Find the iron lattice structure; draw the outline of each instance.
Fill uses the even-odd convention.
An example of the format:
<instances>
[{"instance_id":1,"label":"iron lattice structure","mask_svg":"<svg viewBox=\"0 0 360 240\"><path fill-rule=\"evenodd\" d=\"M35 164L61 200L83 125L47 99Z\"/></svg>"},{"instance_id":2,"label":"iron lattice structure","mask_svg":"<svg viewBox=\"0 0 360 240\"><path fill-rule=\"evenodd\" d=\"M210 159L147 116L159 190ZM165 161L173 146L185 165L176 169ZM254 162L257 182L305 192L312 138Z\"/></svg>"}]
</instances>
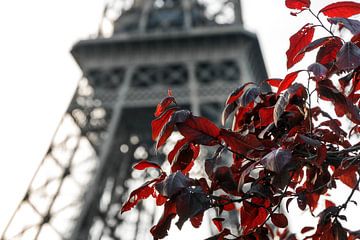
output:
<instances>
[{"instance_id":1,"label":"iron lattice structure","mask_svg":"<svg viewBox=\"0 0 360 240\"><path fill-rule=\"evenodd\" d=\"M106 7L104 13L105 18L111 11L122 12L113 23L114 31L111 37L98 37L81 41L74 45L72 52L84 75L54 137L47 153L35 174L24 197L10 221L1 239L71 239L75 240L96 239L150 239L147 229L154 223L154 209L152 205L141 204L124 219L120 214L119 209L128 196L129 187L141 184L151 172L139 174L130 170L136 160L145 158L162 163L165 156L155 153L152 140L150 124L155 106L166 95L167 89L171 88L179 104L189 107L193 112L218 122L218 115L229 93L245 81L259 82L267 77L258 41L255 35L245 30L242 25L241 6L238 0L217 1L175 0L135 0L129 3L125 1L115 1ZM123 9L117 8L119 2Z\"/></svg>"}]
</instances>

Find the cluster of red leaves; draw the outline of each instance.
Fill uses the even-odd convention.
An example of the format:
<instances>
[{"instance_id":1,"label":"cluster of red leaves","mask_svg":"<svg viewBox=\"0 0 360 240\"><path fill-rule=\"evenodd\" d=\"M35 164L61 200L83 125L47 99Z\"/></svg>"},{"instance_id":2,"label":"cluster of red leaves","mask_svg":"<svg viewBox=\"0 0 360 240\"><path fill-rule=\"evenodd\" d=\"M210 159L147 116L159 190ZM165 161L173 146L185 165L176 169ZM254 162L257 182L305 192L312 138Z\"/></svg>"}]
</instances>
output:
<instances>
[{"instance_id":1,"label":"cluster of red leaves","mask_svg":"<svg viewBox=\"0 0 360 240\"><path fill-rule=\"evenodd\" d=\"M304 227L301 233L306 234L312 229L314 233L306 238L315 239L355 239L360 237L360 232L353 232L344 228L340 222L347 219L341 212L351 200L352 195L359 186L360 144L352 145L348 139L351 134L358 134L360 130L360 93L360 21L348 18L360 12L360 3L345 1L326 5L314 16L320 24L307 24L290 38L290 46L287 52L287 67L290 68L303 59L306 53L318 49L315 62L306 69L291 72L283 79L269 79L265 81L277 91L264 92L254 83L247 83L232 92L226 102L222 117L223 126L232 115L232 129L221 128L206 118L193 115L190 111L182 109L178 106L171 92L158 105L155 112L156 119L152 121L152 136L155 141L157 149L163 146L176 129L183 137L174 146L168 155L168 160L171 166L171 172L167 174L157 164L144 160L135 165L134 169L143 170L150 168L159 169L160 175L132 192L128 200L123 206L122 211L130 210L141 200L151 196L155 198L157 205L164 205L163 214L156 225L151 228L151 232L155 239L165 238L173 218L178 217L177 225L179 230L188 219L194 227L200 227L204 212L210 208L218 208L221 215L222 211L239 211L241 223L241 236L235 236L222 224L225 219L221 217L214 218L213 222L220 233L208 239L225 239L229 237L236 239L269 239L277 236L283 239L296 239L295 235L289 233L287 216L280 211L280 205L286 198L286 210L294 199L301 210L317 211L320 199L340 181L354 190L343 205L337 206L326 200L326 209L320 210L318 226L314 227ZM200 146L216 146L217 148L212 157L204 161L206 177L198 179L191 178L189 173L199 156ZM319 107L311 107L311 96L314 92L320 100L332 102L337 117L345 116L354 126L349 133L343 130L341 122L333 118ZM320 21L320 14L326 17L330 25L338 25L340 29L347 29L353 36L348 42L337 36ZM310 0L286 0L285 3L288 8L298 11L293 16L307 10L312 13ZM299 77L302 72L307 73L308 81L313 81L316 89L309 89L302 84ZM316 28L324 28L331 35L313 40ZM333 80L333 76L342 75L341 79ZM231 159L223 152L229 152L233 155ZM284 231L274 231L274 225ZM320 122L314 126L314 120Z\"/></svg>"}]
</instances>

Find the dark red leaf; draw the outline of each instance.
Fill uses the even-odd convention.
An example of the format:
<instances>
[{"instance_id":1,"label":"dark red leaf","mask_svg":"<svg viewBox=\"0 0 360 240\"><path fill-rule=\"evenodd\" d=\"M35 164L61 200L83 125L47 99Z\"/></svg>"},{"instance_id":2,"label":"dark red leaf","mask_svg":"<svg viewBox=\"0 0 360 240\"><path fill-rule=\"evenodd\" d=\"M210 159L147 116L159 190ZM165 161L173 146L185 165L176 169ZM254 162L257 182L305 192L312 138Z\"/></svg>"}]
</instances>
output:
<instances>
[{"instance_id":1,"label":"dark red leaf","mask_svg":"<svg viewBox=\"0 0 360 240\"><path fill-rule=\"evenodd\" d=\"M356 174L358 169L357 166L353 165L352 166L344 168L343 166L338 167L334 172L333 178L334 177L340 179L343 183L351 188L355 188L357 183L357 174Z\"/></svg>"},{"instance_id":2,"label":"dark red leaf","mask_svg":"<svg viewBox=\"0 0 360 240\"><path fill-rule=\"evenodd\" d=\"M330 4L320 10L319 13L323 13L325 15L329 17L340 17L347 18L360 13L360 3L349 1L341 1L343 2L338 2Z\"/></svg>"},{"instance_id":3,"label":"dark red leaf","mask_svg":"<svg viewBox=\"0 0 360 240\"><path fill-rule=\"evenodd\" d=\"M210 207L210 198L208 198L206 194L202 191L201 187L197 186L193 188L187 188L182 190L179 196L176 197L176 208L179 219L177 223L176 224L177 226L180 230L187 219L194 217L203 212Z\"/></svg>"},{"instance_id":4,"label":"dark red leaf","mask_svg":"<svg viewBox=\"0 0 360 240\"><path fill-rule=\"evenodd\" d=\"M330 80L322 80L317 83L317 90L321 99L328 101L332 101L335 107L335 111L337 115L337 116L341 117L345 115L352 121L357 124L360 124L360 113L358 108L345 96L335 88L335 87Z\"/></svg>"},{"instance_id":5,"label":"dark red leaf","mask_svg":"<svg viewBox=\"0 0 360 240\"><path fill-rule=\"evenodd\" d=\"M343 44L340 38L336 37L337 38L333 38L328 41L326 41L324 45L320 48L317 54L316 61L317 62L327 67L328 68L332 67L333 63L336 61L336 57L338 52L342 46Z\"/></svg>"},{"instance_id":6,"label":"dark red leaf","mask_svg":"<svg viewBox=\"0 0 360 240\"><path fill-rule=\"evenodd\" d=\"M290 68L297 63L304 57L304 53L300 54L298 54L299 52L311 43L314 33L314 26L309 24L304 25L299 31L292 36L290 38L290 46L286 53L287 57L287 66L288 70Z\"/></svg>"},{"instance_id":7,"label":"dark red leaf","mask_svg":"<svg viewBox=\"0 0 360 240\"><path fill-rule=\"evenodd\" d=\"M278 123L281 117L289 103L290 99L295 95L306 99L307 95L306 96L306 91L303 85L296 83L292 85L284 92L284 94L279 97L275 105L273 115L275 127Z\"/></svg>"},{"instance_id":8,"label":"dark red leaf","mask_svg":"<svg viewBox=\"0 0 360 240\"><path fill-rule=\"evenodd\" d=\"M213 218L212 221L218 230L220 232L221 232L223 228L222 223L225 219L224 218L216 217L218 218Z\"/></svg>"},{"instance_id":9,"label":"dark red leaf","mask_svg":"<svg viewBox=\"0 0 360 240\"><path fill-rule=\"evenodd\" d=\"M319 127L322 126L327 126L338 135L341 136L346 136L346 132L342 129L341 128L341 122L337 119L331 119L320 123Z\"/></svg>"},{"instance_id":10,"label":"dark red leaf","mask_svg":"<svg viewBox=\"0 0 360 240\"><path fill-rule=\"evenodd\" d=\"M339 25L344 27L349 30L352 34L357 35L355 34L360 33L360 21L354 19L342 18L329 18L328 21L333 24L339 24Z\"/></svg>"},{"instance_id":11,"label":"dark red leaf","mask_svg":"<svg viewBox=\"0 0 360 240\"><path fill-rule=\"evenodd\" d=\"M310 0L287 0L285 1L286 7L288 7L290 9L294 9L301 10L306 9L310 7Z\"/></svg>"},{"instance_id":12,"label":"dark red leaf","mask_svg":"<svg viewBox=\"0 0 360 240\"><path fill-rule=\"evenodd\" d=\"M180 110L173 113L170 118L163 127L157 141L156 147L159 148L163 145L164 145L167 139L169 138L173 131L176 123L180 123L184 122L191 116L191 112L187 110Z\"/></svg>"},{"instance_id":13,"label":"dark red leaf","mask_svg":"<svg viewBox=\"0 0 360 240\"><path fill-rule=\"evenodd\" d=\"M225 228L222 232L214 236L210 237L204 240L228 240L224 238L226 237L224 236L230 235L228 234L232 234L231 233L229 229Z\"/></svg>"},{"instance_id":14,"label":"dark red leaf","mask_svg":"<svg viewBox=\"0 0 360 240\"><path fill-rule=\"evenodd\" d=\"M319 63L314 63L310 65L309 65L307 69L309 71L313 73L315 77L316 80L321 80L325 78L327 74L328 70L325 66Z\"/></svg>"},{"instance_id":15,"label":"dark red leaf","mask_svg":"<svg viewBox=\"0 0 360 240\"><path fill-rule=\"evenodd\" d=\"M287 218L284 214L278 213L273 213L271 216L271 220L274 224L276 226L282 228L284 228L288 226L288 222Z\"/></svg>"},{"instance_id":16,"label":"dark red leaf","mask_svg":"<svg viewBox=\"0 0 360 240\"><path fill-rule=\"evenodd\" d=\"M160 116L152 121L151 126L152 124L152 139L155 140L156 140L162 129L174 112L178 110L177 108L171 108L173 109L169 109Z\"/></svg>"},{"instance_id":17,"label":"dark red leaf","mask_svg":"<svg viewBox=\"0 0 360 240\"><path fill-rule=\"evenodd\" d=\"M195 116L188 118L186 121L179 123L176 125L180 133L190 142L192 142L196 144L209 145L215 145L218 141L217 139L220 133L220 129L212 122L206 118L202 117L196 117Z\"/></svg>"},{"instance_id":18,"label":"dark red leaf","mask_svg":"<svg viewBox=\"0 0 360 240\"><path fill-rule=\"evenodd\" d=\"M176 172L171 174L166 178L162 181L155 184L155 187L158 192L165 197L170 198L179 193L182 189L186 188L191 185L192 182L191 179L186 176L182 173L182 172L178 171Z\"/></svg>"},{"instance_id":19,"label":"dark red leaf","mask_svg":"<svg viewBox=\"0 0 360 240\"><path fill-rule=\"evenodd\" d=\"M164 211L162 215L157 224L152 227L150 231L152 235L153 235L155 239L161 239L167 236L168 235L168 231L170 228L172 219L175 218L176 214L176 206L174 202L170 201L166 202L164 207Z\"/></svg>"},{"instance_id":20,"label":"dark red leaf","mask_svg":"<svg viewBox=\"0 0 360 240\"><path fill-rule=\"evenodd\" d=\"M223 129L221 129L219 138L225 142L230 148L232 150L240 154L245 154L249 152L251 150L259 150L263 147L261 142L259 141L255 135L251 134L246 135L244 136L238 133Z\"/></svg>"},{"instance_id":21,"label":"dark red leaf","mask_svg":"<svg viewBox=\"0 0 360 240\"><path fill-rule=\"evenodd\" d=\"M325 37L317 39L313 41L308 45L301 50L298 54L302 54L308 52L309 52L319 47L324 45L325 44L329 41L339 37L334 37L330 36L332 37ZM339 39L340 41L340 38Z\"/></svg>"},{"instance_id":22,"label":"dark red leaf","mask_svg":"<svg viewBox=\"0 0 360 240\"><path fill-rule=\"evenodd\" d=\"M351 38L351 42L352 42L358 46L360 46L360 33L359 33L355 35Z\"/></svg>"},{"instance_id":23,"label":"dark red leaf","mask_svg":"<svg viewBox=\"0 0 360 240\"><path fill-rule=\"evenodd\" d=\"M145 160L141 160L141 161L137 163L132 167L135 169L139 170L143 170L149 168L154 168L161 169L161 167L156 163Z\"/></svg>"},{"instance_id":24,"label":"dark red leaf","mask_svg":"<svg viewBox=\"0 0 360 240\"><path fill-rule=\"evenodd\" d=\"M360 49L358 46L351 42L346 42L341 48L337 54L336 61L336 65L339 69L340 70L351 70L360 66Z\"/></svg>"},{"instance_id":25,"label":"dark red leaf","mask_svg":"<svg viewBox=\"0 0 360 240\"><path fill-rule=\"evenodd\" d=\"M288 198L286 202L286 209L289 214L289 205L294 198Z\"/></svg>"},{"instance_id":26,"label":"dark red leaf","mask_svg":"<svg viewBox=\"0 0 360 240\"><path fill-rule=\"evenodd\" d=\"M256 227L260 225L266 220L268 213L263 207L258 207L244 200L243 205L240 209L241 226L243 227L243 234L247 234L253 230ZM257 205L261 205L260 206L264 204L264 200L261 200L253 199L252 202Z\"/></svg>"},{"instance_id":27,"label":"dark red leaf","mask_svg":"<svg viewBox=\"0 0 360 240\"><path fill-rule=\"evenodd\" d=\"M298 75L300 71L294 71L296 72L292 72L288 74L287 74L283 81L281 82L278 88L277 94L275 95L278 95L283 91L285 90L294 82Z\"/></svg>"},{"instance_id":28,"label":"dark red leaf","mask_svg":"<svg viewBox=\"0 0 360 240\"><path fill-rule=\"evenodd\" d=\"M302 234L307 233L309 231L313 230L314 228L315 227L305 226L307 227L303 227L301 231Z\"/></svg>"},{"instance_id":29,"label":"dark red leaf","mask_svg":"<svg viewBox=\"0 0 360 240\"><path fill-rule=\"evenodd\" d=\"M187 172L183 170L187 170L188 166L192 163L192 161L194 158L194 152L192 148L191 148L189 144L185 144L180 150L179 153L176 157L174 161L172 162L171 169L172 172L181 171L185 174L187 173Z\"/></svg>"},{"instance_id":30,"label":"dark red leaf","mask_svg":"<svg viewBox=\"0 0 360 240\"><path fill-rule=\"evenodd\" d=\"M270 152L261 159L261 164L267 169L273 172L277 173L281 173L290 162L292 158L292 155L290 150L280 148Z\"/></svg>"}]
</instances>

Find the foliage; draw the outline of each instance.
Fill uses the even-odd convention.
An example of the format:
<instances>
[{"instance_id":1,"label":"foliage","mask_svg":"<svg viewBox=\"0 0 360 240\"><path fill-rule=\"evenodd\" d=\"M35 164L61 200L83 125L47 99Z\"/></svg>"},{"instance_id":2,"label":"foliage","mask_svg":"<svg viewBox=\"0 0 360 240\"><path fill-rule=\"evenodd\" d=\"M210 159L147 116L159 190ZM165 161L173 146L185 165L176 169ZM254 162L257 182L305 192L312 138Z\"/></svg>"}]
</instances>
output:
<instances>
[{"instance_id":1,"label":"foliage","mask_svg":"<svg viewBox=\"0 0 360 240\"><path fill-rule=\"evenodd\" d=\"M307 226L302 229L303 234L308 234L306 239L353 239L360 238L360 231L354 232L343 227L343 223L346 219L342 212L352 201L353 194L359 188L360 154L360 143L351 144L349 138L360 133L360 93L360 21L348 18L360 13L360 3L348 1L336 2L323 7L317 14L312 11L310 0L286 0L285 3L295 17L306 11L312 14L317 23L308 23L290 38L290 46L287 52L287 67L291 68L303 59L305 54L317 49L316 62L310 65L307 69L290 72L284 79L269 79L265 81L277 91L263 92L256 83L247 83L232 92L226 102L222 117L223 126L232 115L232 129L221 128L206 118L193 115L190 111L182 109L178 106L171 92L157 107L152 125L152 135L158 149L164 145L175 129L184 137L178 141L168 155L168 160L171 165L171 173L166 173L155 163L144 160L135 165L134 169L143 170L149 168L159 169L160 175L132 192L128 201L123 205L122 212L130 210L141 200L153 196L159 206L163 206L163 214L157 224L150 230L155 239L160 239L165 237L173 219L178 216L177 226L179 230L188 219L194 227L200 227L204 212L211 208L217 208L218 212L239 210L240 216L240 236L236 235L223 226L224 217L214 217L213 222L220 233L208 239L269 239L277 236L283 239L296 239L294 234L289 233L287 216L280 209L281 204L288 206L294 199L299 209L319 212L317 226ZM204 164L207 178L194 179L188 174L199 155L200 146L211 146L217 149L211 158L205 160ZM338 206L326 199L328 190L336 188L339 180L353 190L343 204ZM344 130L341 122L310 101L316 97L320 101L331 102L337 117L346 117L352 125L351 130ZM353 36L348 41L335 34L335 25L342 31L347 31ZM327 36L313 40L315 31L325 30ZM231 152L232 159L226 159L225 152ZM325 202L325 207L319 210L321 201ZM328 25L322 22L323 17L327 17Z\"/></svg>"}]
</instances>

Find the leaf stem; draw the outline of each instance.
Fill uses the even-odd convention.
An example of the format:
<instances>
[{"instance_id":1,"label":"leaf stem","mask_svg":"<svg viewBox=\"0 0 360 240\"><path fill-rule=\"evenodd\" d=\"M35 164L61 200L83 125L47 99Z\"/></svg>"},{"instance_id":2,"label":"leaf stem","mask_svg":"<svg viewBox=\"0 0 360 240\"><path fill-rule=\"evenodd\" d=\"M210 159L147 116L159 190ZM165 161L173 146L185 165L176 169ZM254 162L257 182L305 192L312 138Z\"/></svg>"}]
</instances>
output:
<instances>
[{"instance_id":1,"label":"leaf stem","mask_svg":"<svg viewBox=\"0 0 360 240\"><path fill-rule=\"evenodd\" d=\"M311 14L317 19L323 29L324 29L329 33L330 33L331 36L335 37L335 36L332 31L325 27L325 26L321 20L318 15L316 15L310 8L308 9Z\"/></svg>"}]
</instances>

